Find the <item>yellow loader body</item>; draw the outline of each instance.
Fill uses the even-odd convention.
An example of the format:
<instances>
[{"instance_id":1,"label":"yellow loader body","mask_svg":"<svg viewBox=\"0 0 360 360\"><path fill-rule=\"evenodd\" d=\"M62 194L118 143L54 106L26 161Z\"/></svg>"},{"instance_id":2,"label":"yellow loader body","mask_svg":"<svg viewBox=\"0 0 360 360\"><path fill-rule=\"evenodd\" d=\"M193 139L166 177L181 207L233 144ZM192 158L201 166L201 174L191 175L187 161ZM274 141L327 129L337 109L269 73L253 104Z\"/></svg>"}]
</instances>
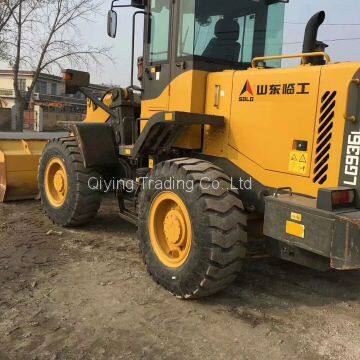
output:
<instances>
[{"instance_id":1,"label":"yellow loader body","mask_svg":"<svg viewBox=\"0 0 360 360\"><path fill-rule=\"evenodd\" d=\"M294 192L316 198L319 187L338 187L343 150L343 136L348 108L348 99L352 90L351 80L359 77L360 64L348 62L315 67L303 65L290 68L269 69L251 68L245 71L230 70L208 73L197 70L189 71L173 80L158 98L142 102L142 119L149 118L159 111L182 111L224 116L225 120L225 127L205 126L203 141L203 151L206 155L228 159L249 176L267 187L279 188L291 185ZM176 143L176 147L197 149L201 143L201 126L193 126ZM333 116L328 126L321 126L324 119L333 112ZM199 79L204 79L204 87L199 87ZM318 165L321 159L327 170L322 172L324 166ZM301 142L306 144L306 148L298 148ZM336 108L330 108L335 101ZM188 94L197 94L196 98ZM331 148L326 148L331 141ZM328 156L331 162L324 159ZM143 120L143 128L147 121Z\"/></svg>"},{"instance_id":2,"label":"yellow loader body","mask_svg":"<svg viewBox=\"0 0 360 360\"><path fill-rule=\"evenodd\" d=\"M258 1L247 0L237 1L198 0L182 1L157 0L153 1L132 1L132 6L143 9L134 15L130 86L126 89L115 90L100 100L90 90L90 73L69 69L64 74L66 94L75 94L79 91L90 99L86 123L70 123L65 126L74 136L52 142L44 149L39 171L40 192L46 213L59 226L77 226L92 220L100 207L99 188L89 193L89 183L93 178L111 180L118 201L120 217L138 226L141 252L148 271L154 279L171 293L181 298L197 298L215 293L235 279L243 259L251 259L269 255L320 270L339 269L360 269L360 113L360 63L332 63L325 51L327 44L317 40L318 29L325 19L325 12L318 12L307 22L301 54L281 55L285 4L284 0ZM144 14L144 56L138 60L138 76L141 86L134 84L135 15ZM73 188L69 193L63 179L67 171L47 171L55 158L59 164L64 158L70 170L67 175ZM117 16L114 1L108 15L108 35L115 37ZM279 68L284 59L297 61L293 68ZM63 206L56 208L52 199L63 198ZM131 190L124 184L114 184L115 179L122 181L130 180Z\"/></svg>"}]
</instances>

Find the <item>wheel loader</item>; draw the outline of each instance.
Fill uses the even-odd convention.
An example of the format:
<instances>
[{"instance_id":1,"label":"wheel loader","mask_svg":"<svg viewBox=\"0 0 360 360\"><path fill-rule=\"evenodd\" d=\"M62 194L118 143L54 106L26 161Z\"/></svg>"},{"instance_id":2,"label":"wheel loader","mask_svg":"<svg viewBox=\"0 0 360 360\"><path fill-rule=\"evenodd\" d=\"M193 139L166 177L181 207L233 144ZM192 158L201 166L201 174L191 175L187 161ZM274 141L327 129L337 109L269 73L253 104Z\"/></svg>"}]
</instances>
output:
<instances>
[{"instance_id":1,"label":"wheel loader","mask_svg":"<svg viewBox=\"0 0 360 360\"><path fill-rule=\"evenodd\" d=\"M79 226L91 221L99 209L103 192L111 190L118 200L120 217L138 226L140 249L146 268L155 281L177 297L187 299L200 298L220 291L235 279L245 260L266 256L272 256L322 271L333 269L344 270L360 268L360 185L359 168L360 146L360 63L332 63L325 50L327 45L317 39L318 30L325 18L325 12L316 13L306 25L302 54L282 55L284 19L285 0L133 0L129 6L114 0L108 15L108 34L115 39L117 27L117 9L133 6L131 85L125 89L112 89L99 100L89 90L90 74L69 69L64 72L66 91L70 93L82 92L91 100L86 122L61 124L72 135L49 142L43 152L39 167L39 187L42 203L50 219L61 226ZM134 56L137 17L144 18L143 55L137 62L139 83L134 80L136 63ZM292 59L294 67L280 68L283 59Z\"/></svg>"}]
</instances>

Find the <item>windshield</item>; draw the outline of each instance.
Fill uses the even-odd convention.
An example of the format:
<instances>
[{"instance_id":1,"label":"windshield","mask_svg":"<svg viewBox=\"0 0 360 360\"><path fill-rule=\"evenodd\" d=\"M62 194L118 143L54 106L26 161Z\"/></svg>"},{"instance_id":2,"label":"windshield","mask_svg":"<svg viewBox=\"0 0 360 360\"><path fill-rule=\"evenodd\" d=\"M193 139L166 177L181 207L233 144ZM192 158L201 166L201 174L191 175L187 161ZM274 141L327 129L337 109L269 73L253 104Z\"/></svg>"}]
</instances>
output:
<instances>
[{"instance_id":1,"label":"windshield","mask_svg":"<svg viewBox=\"0 0 360 360\"><path fill-rule=\"evenodd\" d=\"M231 0L181 0L180 5L180 12L177 56L182 57L197 56L217 62L233 62L249 64L254 57L268 55L278 55L282 53L284 18L284 11L285 5L281 3L270 5L265 4L265 0L256 1L248 0L237 1ZM271 62L270 66L280 66L280 62Z\"/></svg>"}]
</instances>

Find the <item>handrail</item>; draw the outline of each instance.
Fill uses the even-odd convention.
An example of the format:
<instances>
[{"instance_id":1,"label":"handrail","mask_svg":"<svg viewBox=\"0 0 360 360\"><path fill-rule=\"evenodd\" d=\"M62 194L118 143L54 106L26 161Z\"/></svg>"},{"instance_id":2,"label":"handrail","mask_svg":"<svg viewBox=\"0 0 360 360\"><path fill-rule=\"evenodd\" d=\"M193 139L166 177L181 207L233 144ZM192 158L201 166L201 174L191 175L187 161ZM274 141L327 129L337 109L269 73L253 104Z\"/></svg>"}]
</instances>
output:
<instances>
[{"instance_id":1,"label":"handrail","mask_svg":"<svg viewBox=\"0 0 360 360\"><path fill-rule=\"evenodd\" d=\"M350 96L351 86L353 85L360 86L360 79L355 78L350 81L348 85L347 96L346 111L344 115L344 119L351 122L355 123L359 120L358 119L355 115L350 116L348 113L350 104Z\"/></svg>"},{"instance_id":2,"label":"handrail","mask_svg":"<svg viewBox=\"0 0 360 360\"><path fill-rule=\"evenodd\" d=\"M137 11L133 13L132 26L132 41L131 60L131 72L130 70L131 76L131 83L129 87L129 89L130 89L143 92L144 90L136 85L134 85L134 74L135 54L135 41L136 21L136 16L140 14L147 15L147 12L143 11Z\"/></svg>"},{"instance_id":3,"label":"handrail","mask_svg":"<svg viewBox=\"0 0 360 360\"><path fill-rule=\"evenodd\" d=\"M258 63L260 62L267 61L272 61L286 59L301 58L301 64L304 64L304 61L306 58L319 57L321 56L324 57L328 64L331 60L330 57L327 53L323 52L313 52L311 53L294 54L290 55L281 55L271 56L257 57L252 60L252 68L256 68Z\"/></svg>"}]
</instances>

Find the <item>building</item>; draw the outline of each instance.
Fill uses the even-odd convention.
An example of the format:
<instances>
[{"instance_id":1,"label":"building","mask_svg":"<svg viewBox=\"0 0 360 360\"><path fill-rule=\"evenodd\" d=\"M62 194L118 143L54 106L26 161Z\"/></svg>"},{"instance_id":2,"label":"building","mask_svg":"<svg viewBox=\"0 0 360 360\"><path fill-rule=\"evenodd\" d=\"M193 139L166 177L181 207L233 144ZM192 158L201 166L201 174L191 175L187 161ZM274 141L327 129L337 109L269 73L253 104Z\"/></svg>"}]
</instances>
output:
<instances>
[{"instance_id":1,"label":"building","mask_svg":"<svg viewBox=\"0 0 360 360\"><path fill-rule=\"evenodd\" d=\"M82 93L78 93L74 95L65 94L65 85L62 77L41 73L36 84L30 99L29 111L25 113L25 128L40 130L50 127L58 120L79 120L83 118L86 113L86 100ZM0 107L5 108L12 108L15 104L15 92L13 88L13 70L0 70ZM31 85L35 72L31 71L19 71L19 90L25 93ZM110 87L108 86L91 84L90 89L100 98ZM44 118L39 118L40 114L47 119L44 124ZM51 117L56 120L50 122Z\"/></svg>"},{"instance_id":2,"label":"building","mask_svg":"<svg viewBox=\"0 0 360 360\"><path fill-rule=\"evenodd\" d=\"M86 102L84 96L80 93L73 95L69 95L65 94L65 86L62 77L41 73L33 91L32 98L33 102L56 103L63 103L69 106L73 105L74 106L86 107ZM0 70L0 98L4 108L11 108L15 103L15 93L13 87L13 72L10 68L9 70ZM25 92L29 88L32 82L35 72L31 71L19 71L19 90ZM90 89L99 97L101 97L103 93L109 89L109 86L91 84Z\"/></svg>"}]
</instances>

